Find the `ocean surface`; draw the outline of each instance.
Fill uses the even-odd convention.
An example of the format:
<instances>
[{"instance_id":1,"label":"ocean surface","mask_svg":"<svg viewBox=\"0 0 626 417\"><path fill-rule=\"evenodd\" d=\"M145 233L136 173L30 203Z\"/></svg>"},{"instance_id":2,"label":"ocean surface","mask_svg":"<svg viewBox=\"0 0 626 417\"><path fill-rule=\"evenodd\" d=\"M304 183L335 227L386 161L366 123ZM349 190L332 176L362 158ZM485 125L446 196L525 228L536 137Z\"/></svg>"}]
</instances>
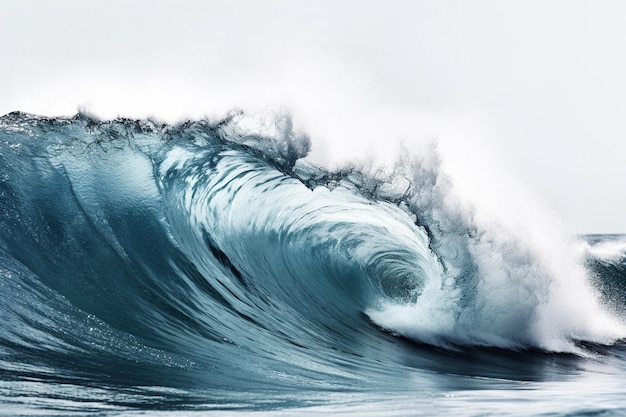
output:
<instances>
[{"instance_id":1,"label":"ocean surface","mask_svg":"<svg viewBox=\"0 0 626 417\"><path fill-rule=\"evenodd\" d=\"M0 117L0 415L90 416L311 415L392 416L428 415L567 416L626 415L626 235L561 236L543 227L512 227L455 198L453 181L444 173L436 148L419 155L404 154L392 170L370 171L355 163L330 172L306 159L313 142L294 131L288 118L278 119L268 134L246 130L234 114L219 122L191 121L171 125L148 120L101 121L84 113L70 118L49 118L16 112Z\"/></svg>"}]
</instances>

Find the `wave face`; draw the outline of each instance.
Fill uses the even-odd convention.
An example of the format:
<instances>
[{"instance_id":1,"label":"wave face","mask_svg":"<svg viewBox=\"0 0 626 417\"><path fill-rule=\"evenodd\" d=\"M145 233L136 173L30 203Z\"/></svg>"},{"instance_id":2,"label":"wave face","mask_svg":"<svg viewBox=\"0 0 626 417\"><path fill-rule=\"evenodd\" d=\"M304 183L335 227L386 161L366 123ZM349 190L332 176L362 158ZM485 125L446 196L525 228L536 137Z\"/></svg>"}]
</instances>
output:
<instances>
[{"instance_id":1,"label":"wave face","mask_svg":"<svg viewBox=\"0 0 626 417\"><path fill-rule=\"evenodd\" d=\"M313 404L329 392L399 390L448 385L433 375L443 374L518 379L541 378L527 369L530 362L541 368L557 366L541 352L567 352L582 356L590 355L589 346L616 345L626 334L622 319L626 247L607 237L572 242L502 227L455 198L451 181L443 174L437 151L403 158L392 173L366 173L353 167L330 172L306 162L311 141L293 132L288 119L279 119L273 135L261 136L242 129L233 117L218 123L200 121L168 126L143 120L99 121L83 115L70 118L46 118L13 112L0 119L0 293L0 372L2 402L19 408L19 396L48 398L37 406L65 412L84 408L86 399L102 399L93 409L194 407L215 408L277 407ZM486 349L506 362L496 366L476 348ZM68 384L86 389L87 395L67 389Z\"/></svg>"}]
</instances>

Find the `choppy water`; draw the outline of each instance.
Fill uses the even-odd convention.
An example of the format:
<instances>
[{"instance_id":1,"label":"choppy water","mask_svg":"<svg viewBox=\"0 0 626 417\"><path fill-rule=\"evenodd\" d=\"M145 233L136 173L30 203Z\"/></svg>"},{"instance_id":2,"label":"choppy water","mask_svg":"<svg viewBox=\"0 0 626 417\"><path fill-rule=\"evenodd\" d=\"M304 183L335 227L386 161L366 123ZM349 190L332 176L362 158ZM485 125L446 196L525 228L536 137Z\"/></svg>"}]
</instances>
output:
<instances>
[{"instance_id":1,"label":"choppy water","mask_svg":"<svg viewBox=\"0 0 626 417\"><path fill-rule=\"evenodd\" d=\"M338 414L361 415L597 415L626 413L625 319L626 237L612 235L565 238L503 227L455 200L436 152L406 156L393 173L366 173L354 167L330 172L307 162L310 140L293 132L287 120L279 121L274 135L261 136L245 131L231 118L215 124L203 121L166 125L144 120L98 121L82 114L72 118L47 118L12 112L0 121L0 415L183 415L259 413L265 415Z\"/></svg>"}]
</instances>

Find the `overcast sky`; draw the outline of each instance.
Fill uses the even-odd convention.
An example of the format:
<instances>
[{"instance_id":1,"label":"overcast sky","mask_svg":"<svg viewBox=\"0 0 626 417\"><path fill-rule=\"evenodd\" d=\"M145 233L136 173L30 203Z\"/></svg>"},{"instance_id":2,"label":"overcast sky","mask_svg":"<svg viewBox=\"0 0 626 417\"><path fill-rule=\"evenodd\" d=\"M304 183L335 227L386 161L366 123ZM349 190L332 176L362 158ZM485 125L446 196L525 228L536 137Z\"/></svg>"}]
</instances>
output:
<instances>
[{"instance_id":1,"label":"overcast sky","mask_svg":"<svg viewBox=\"0 0 626 417\"><path fill-rule=\"evenodd\" d=\"M48 115L72 115L80 106L106 118L120 115L174 120L186 117L219 117L232 108L287 108L312 137L322 155L346 154L358 142L435 139L466 152L472 165L494 167L488 174L499 178L503 170L535 195L538 200L559 213L575 233L626 233L626 194L622 183L626 151L624 118L626 107L626 1L468 1L219 1L0 1L0 34L2 38L0 74L0 114L16 110Z\"/></svg>"}]
</instances>

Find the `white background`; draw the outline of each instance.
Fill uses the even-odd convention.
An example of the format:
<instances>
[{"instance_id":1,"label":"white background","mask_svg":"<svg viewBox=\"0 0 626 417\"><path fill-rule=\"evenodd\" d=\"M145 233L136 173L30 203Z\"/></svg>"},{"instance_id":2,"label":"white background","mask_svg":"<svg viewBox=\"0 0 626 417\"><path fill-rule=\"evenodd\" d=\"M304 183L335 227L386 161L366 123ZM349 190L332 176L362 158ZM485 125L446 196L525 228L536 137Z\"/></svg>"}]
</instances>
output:
<instances>
[{"instance_id":1,"label":"white background","mask_svg":"<svg viewBox=\"0 0 626 417\"><path fill-rule=\"evenodd\" d=\"M81 107L107 119L118 116L151 117L174 121L187 117L220 117L234 107L257 109L290 109L298 123L311 135L319 158L348 157L356 148L377 152L399 138L406 142L438 140L450 151L452 166L485 182L506 178L532 193L541 204L557 212L575 233L626 233L626 195L624 187L626 87L626 2L596 1L346 1L101 1L56 1L0 1L0 114L16 110L48 115L72 115Z\"/></svg>"}]
</instances>

